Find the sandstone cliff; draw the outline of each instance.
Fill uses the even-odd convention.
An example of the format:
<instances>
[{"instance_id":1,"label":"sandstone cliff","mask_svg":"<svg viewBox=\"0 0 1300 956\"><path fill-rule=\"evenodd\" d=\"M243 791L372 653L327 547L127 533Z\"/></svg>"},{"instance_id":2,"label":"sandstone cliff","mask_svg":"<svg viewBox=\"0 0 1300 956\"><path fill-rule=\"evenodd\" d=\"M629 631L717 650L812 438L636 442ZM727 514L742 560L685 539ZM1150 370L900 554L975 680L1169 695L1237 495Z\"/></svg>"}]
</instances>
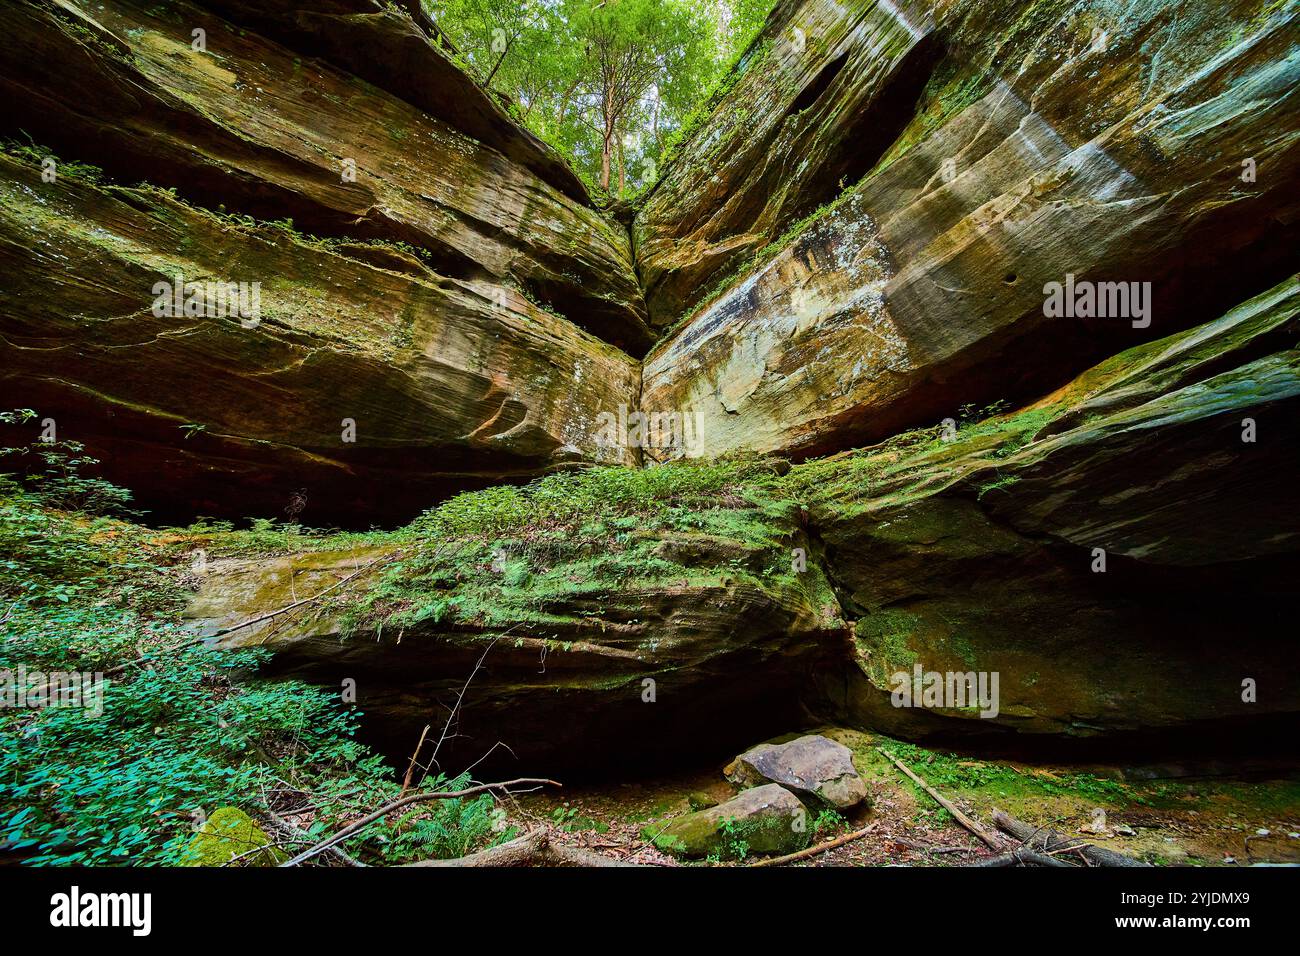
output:
<instances>
[{"instance_id":1,"label":"sandstone cliff","mask_svg":"<svg viewBox=\"0 0 1300 956\"><path fill-rule=\"evenodd\" d=\"M17 0L0 15L0 82L9 144L0 156L0 407L34 407L104 460L105 475L134 489L156 525L204 516L271 518L305 496L307 526L397 529L368 535L286 532L282 544L229 532L179 534L206 556L189 616L225 644L274 648L278 673L361 684L369 732L405 746L473 673L460 724L476 755L499 740L539 767L741 745L819 717L914 737L1145 739L1224 728L1291 729L1300 715L1295 654L1286 640L1300 554L1295 473L1299 455L1300 14L1292 4L974 2L783 1L624 227L592 201L569 168L458 69L418 4ZM896 707L890 689L914 669L1000 674L1000 708ZM258 283L256 315L228 314L212 283ZM628 429L638 410L681 431L659 441ZM302 611L239 626L319 593ZM1268 680L1256 703L1242 700L1245 680ZM1051 284L1070 290L1069 307L1048 307ZM1074 289L1104 290L1076 309Z\"/></svg>"}]
</instances>

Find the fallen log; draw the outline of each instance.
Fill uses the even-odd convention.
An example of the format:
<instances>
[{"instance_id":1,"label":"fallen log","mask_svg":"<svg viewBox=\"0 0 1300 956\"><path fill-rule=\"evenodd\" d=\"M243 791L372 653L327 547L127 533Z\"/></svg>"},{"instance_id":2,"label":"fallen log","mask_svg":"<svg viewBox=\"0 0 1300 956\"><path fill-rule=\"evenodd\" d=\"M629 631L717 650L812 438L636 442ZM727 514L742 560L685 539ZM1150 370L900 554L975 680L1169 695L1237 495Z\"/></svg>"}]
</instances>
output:
<instances>
[{"instance_id":1,"label":"fallen log","mask_svg":"<svg viewBox=\"0 0 1300 956\"><path fill-rule=\"evenodd\" d=\"M1002 844L975 821L966 815L904 764L883 748L876 748L952 815L959 824L983 841L986 845L995 850L1003 850Z\"/></svg>"},{"instance_id":2,"label":"fallen log","mask_svg":"<svg viewBox=\"0 0 1300 956\"><path fill-rule=\"evenodd\" d=\"M1024 845L1016 849L1006 853L968 864L969 867L1003 867L1028 864L1040 866L1063 868L1076 868L1072 864L1029 848Z\"/></svg>"},{"instance_id":3,"label":"fallen log","mask_svg":"<svg viewBox=\"0 0 1300 956\"><path fill-rule=\"evenodd\" d=\"M877 824L873 823L861 829L811 847L785 855L753 862L750 866L757 867L783 865L787 863L809 858L859 839L876 829Z\"/></svg>"},{"instance_id":4,"label":"fallen log","mask_svg":"<svg viewBox=\"0 0 1300 956\"><path fill-rule=\"evenodd\" d=\"M992 818L995 825L1001 830L1017 838L1026 846L1051 853L1067 850L1079 852L1094 864L1112 867L1146 867L1150 865L1117 852L1092 845L1079 845L1077 839L1068 838L1045 828L1035 827L1018 820L999 810L994 810Z\"/></svg>"},{"instance_id":5,"label":"fallen log","mask_svg":"<svg viewBox=\"0 0 1300 956\"><path fill-rule=\"evenodd\" d=\"M495 867L540 866L636 867L641 865L609 858L585 849L553 843L545 830L538 829L508 842L459 858L425 860L405 865L409 867Z\"/></svg>"}]
</instances>

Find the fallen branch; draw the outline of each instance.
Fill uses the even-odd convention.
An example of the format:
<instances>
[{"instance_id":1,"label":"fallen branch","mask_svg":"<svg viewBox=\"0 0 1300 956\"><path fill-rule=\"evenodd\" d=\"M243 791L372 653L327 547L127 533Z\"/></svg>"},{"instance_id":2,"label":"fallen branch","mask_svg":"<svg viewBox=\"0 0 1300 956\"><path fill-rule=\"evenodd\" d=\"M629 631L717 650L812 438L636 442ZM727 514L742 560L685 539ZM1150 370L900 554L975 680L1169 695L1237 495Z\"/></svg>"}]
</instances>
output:
<instances>
[{"instance_id":1,"label":"fallen branch","mask_svg":"<svg viewBox=\"0 0 1300 956\"><path fill-rule=\"evenodd\" d=\"M267 806L267 813L275 828L300 845L310 845L312 841L308 834L280 816ZM353 867L366 867L367 865L357 860L348 854L338 846L332 846L327 852L346 865Z\"/></svg>"},{"instance_id":2,"label":"fallen branch","mask_svg":"<svg viewBox=\"0 0 1300 956\"><path fill-rule=\"evenodd\" d=\"M459 798L497 790L506 790L511 786L532 784L562 786L557 782L549 779L531 778L521 778L513 780L479 785L456 791L436 791L411 794L393 801L344 828L325 840L314 845L280 866L285 867L295 866L325 851L374 822L401 808L417 803L433 800Z\"/></svg>"},{"instance_id":3,"label":"fallen branch","mask_svg":"<svg viewBox=\"0 0 1300 956\"><path fill-rule=\"evenodd\" d=\"M1075 868L1073 865L1049 855L1038 852L1025 846L1021 846L1015 850L993 857L967 864L970 867L1003 867L1028 864L1050 867L1063 868Z\"/></svg>"},{"instance_id":4,"label":"fallen branch","mask_svg":"<svg viewBox=\"0 0 1300 956\"><path fill-rule=\"evenodd\" d=\"M838 847L860 839L876 829L878 824L873 822L862 829L846 834L834 839L787 855L761 860L749 865L753 867L776 866L809 858Z\"/></svg>"},{"instance_id":5,"label":"fallen branch","mask_svg":"<svg viewBox=\"0 0 1300 956\"><path fill-rule=\"evenodd\" d=\"M600 867L637 867L641 865L610 858L588 850L553 843L545 829L538 829L513 840L461 858L425 860L405 865L409 867L475 867L553 866L558 865Z\"/></svg>"},{"instance_id":6,"label":"fallen branch","mask_svg":"<svg viewBox=\"0 0 1300 956\"><path fill-rule=\"evenodd\" d=\"M1077 851L1088 860L1100 866L1121 867L1145 867L1149 865L1118 852L1101 848L1090 844L1081 844L1078 840L1062 836L1049 829L1035 827L1018 820L999 810L994 810L992 818L995 825L1001 830L1017 838L1026 846L1051 853L1062 851Z\"/></svg>"},{"instance_id":7,"label":"fallen branch","mask_svg":"<svg viewBox=\"0 0 1300 956\"><path fill-rule=\"evenodd\" d=\"M976 836L992 849L1002 850L1002 845L998 840L975 821L961 811L903 763L882 748L876 748L952 815L960 825Z\"/></svg>"}]
</instances>

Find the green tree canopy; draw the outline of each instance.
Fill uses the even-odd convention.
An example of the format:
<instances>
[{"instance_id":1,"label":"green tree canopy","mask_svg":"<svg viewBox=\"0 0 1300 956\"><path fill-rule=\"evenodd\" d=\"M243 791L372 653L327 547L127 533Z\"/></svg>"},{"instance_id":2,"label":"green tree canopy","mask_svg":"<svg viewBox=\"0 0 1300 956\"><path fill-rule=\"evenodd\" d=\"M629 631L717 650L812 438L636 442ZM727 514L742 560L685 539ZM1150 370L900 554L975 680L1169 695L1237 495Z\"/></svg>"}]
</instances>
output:
<instances>
[{"instance_id":1,"label":"green tree canopy","mask_svg":"<svg viewBox=\"0 0 1300 956\"><path fill-rule=\"evenodd\" d=\"M525 124L565 155L589 185L609 195L622 197L653 182L669 141L760 28L774 0L424 0L428 9L458 48L471 72Z\"/></svg>"}]
</instances>

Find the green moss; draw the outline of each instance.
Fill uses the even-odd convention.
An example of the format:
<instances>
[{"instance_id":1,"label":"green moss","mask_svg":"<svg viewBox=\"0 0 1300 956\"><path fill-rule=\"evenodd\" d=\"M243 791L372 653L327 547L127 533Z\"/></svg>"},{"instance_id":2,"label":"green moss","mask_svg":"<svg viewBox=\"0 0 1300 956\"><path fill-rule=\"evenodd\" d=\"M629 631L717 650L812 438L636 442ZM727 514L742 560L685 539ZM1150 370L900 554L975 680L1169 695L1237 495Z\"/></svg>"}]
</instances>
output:
<instances>
[{"instance_id":1,"label":"green moss","mask_svg":"<svg viewBox=\"0 0 1300 956\"><path fill-rule=\"evenodd\" d=\"M91 164L61 159L55 155L53 151L31 141L26 143L10 138L2 138L0 142L0 152L10 156L22 162L31 164L40 169L47 159L53 159L55 163L55 170L58 176L65 176L89 184L103 184L107 179L102 169Z\"/></svg>"},{"instance_id":2,"label":"green moss","mask_svg":"<svg viewBox=\"0 0 1300 956\"><path fill-rule=\"evenodd\" d=\"M880 687L889 687L891 675L900 671L910 672L917 659L909 640L921 623L920 618L908 612L895 609L886 609L861 617L855 625L855 639L860 659L865 665L872 682Z\"/></svg>"},{"instance_id":3,"label":"green moss","mask_svg":"<svg viewBox=\"0 0 1300 956\"><path fill-rule=\"evenodd\" d=\"M285 859L284 854L276 848L268 845L272 842L265 833L246 812L235 807L222 807L214 812L206 821L190 843L188 866L216 866L237 865L252 866L277 864Z\"/></svg>"}]
</instances>

